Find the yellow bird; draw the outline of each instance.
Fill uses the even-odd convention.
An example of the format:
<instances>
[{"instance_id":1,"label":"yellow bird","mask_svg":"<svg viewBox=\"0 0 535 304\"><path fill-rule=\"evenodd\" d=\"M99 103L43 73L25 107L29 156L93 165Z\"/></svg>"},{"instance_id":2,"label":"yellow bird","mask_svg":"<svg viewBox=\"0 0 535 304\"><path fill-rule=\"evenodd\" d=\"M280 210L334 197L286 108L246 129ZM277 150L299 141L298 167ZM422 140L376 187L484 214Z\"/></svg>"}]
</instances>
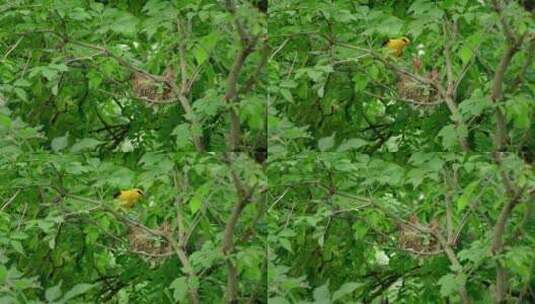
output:
<instances>
[{"instance_id":1,"label":"yellow bird","mask_svg":"<svg viewBox=\"0 0 535 304\"><path fill-rule=\"evenodd\" d=\"M402 54L404 48L409 45L411 41L406 37L400 37L402 38L394 39L389 39L382 45L392 50L394 55L399 58Z\"/></svg>"},{"instance_id":2,"label":"yellow bird","mask_svg":"<svg viewBox=\"0 0 535 304\"><path fill-rule=\"evenodd\" d=\"M114 196L114 198L118 198L120 202L121 206L126 208L131 209L134 205L144 194L143 190L136 188L133 189L118 191Z\"/></svg>"}]
</instances>

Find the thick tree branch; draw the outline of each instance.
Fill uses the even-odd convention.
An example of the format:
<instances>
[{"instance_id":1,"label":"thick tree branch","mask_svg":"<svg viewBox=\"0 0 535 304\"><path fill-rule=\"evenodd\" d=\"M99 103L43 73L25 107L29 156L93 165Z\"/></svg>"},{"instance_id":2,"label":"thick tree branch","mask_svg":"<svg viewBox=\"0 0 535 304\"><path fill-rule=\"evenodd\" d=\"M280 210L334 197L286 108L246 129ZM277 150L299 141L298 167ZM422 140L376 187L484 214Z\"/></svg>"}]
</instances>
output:
<instances>
[{"instance_id":1,"label":"thick tree branch","mask_svg":"<svg viewBox=\"0 0 535 304\"><path fill-rule=\"evenodd\" d=\"M223 235L222 251L226 258L227 270L227 280L226 303L238 303L238 274L234 263L231 257L234 251L234 242L233 240L235 227L236 227L243 210L250 202L250 200L255 190L256 186L250 187L244 185L233 166L233 156L225 153L225 158L230 170L231 177L238 195L238 199L232 210L230 217L227 221Z\"/></svg>"},{"instance_id":2,"label":"thick tree branch","mask_svg":"<svg viewBox=\"0 0 535 304\"><path fill-rule=\"evenodd\" d=\"M505 115L499 105L500 102L503 96L503 85L505 78L505 74L514 55L518 52L519 48L522 43L524 36L517 38L516 35L508 24L499 0L491 0L494 8L498 14L507 42L506 49L495 72L491 89L491 100L496 106L496 118L495 151L501 151L508 142L507 128Z\"/></svg>"},{"instance_id":3,"label":"thick tree branch","mask_svg":"<svg viewBox=\"0 0 535 304\"><path fill-rule=\"evenodd\" d=\"M494 228L492 245L491 249L494 256L496 256L496 278L495 301L497 303L506 303L507 283L507 270L500 257L503 251L504 243L503 241L506 225L511 215L513 210L519 202L525 189L517 189L511 180L502 163L500 152L493 152L493 156L497 166L508 197L507 201L501 210L495 225Z\"/></svg>"},{"instance_id":4,"label":"thick tree branch","mask_svg":"<svg viewBox=\"0 0 535 304\"><path fill-rule=\"evenodd\" d=\"M229 111L230 113L231 129L229 135L229 151L235 152L240 150L241 129L239 115L239 103L237 99L238 92L237 85L240 73L248 56L253 52L259 37L257 36L252 36L247 30L237 14L235 3L231 0L226 0L225 4L227 11L231 14L234 19L235 27L239 35L241 44L240 49L236 55L233 65L227 78L227 88L224 100L230 107Z\"/></svg>"}]
</instances>

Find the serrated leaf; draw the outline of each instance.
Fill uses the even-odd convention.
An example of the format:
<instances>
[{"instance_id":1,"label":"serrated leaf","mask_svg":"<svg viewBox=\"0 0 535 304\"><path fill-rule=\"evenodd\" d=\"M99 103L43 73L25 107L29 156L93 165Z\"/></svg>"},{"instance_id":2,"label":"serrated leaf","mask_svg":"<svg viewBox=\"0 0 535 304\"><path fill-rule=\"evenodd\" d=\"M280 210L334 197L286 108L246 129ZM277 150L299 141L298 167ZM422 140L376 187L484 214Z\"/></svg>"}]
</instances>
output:
<instances>
[{"instance_id":1,"label":"serrated leaf","mask_svg":"<svg viewBox=\"0 0 535 304\"><path fill-rule=\"evenodd\" d=\"M464 284L466 280L466 275L462 274L447 274L440 278L438 282L441 287L440 292L443 297L447 297L457 293L461 285L465 285Z\"/></svg>"},{"instance_id":2,"label":"serrated leaf","mask_svg":"<svg viewBox=\"0 0 535 304\"><path fill-rule=\"evenodd\" d=\"M191 141L191 136L192 136L189 128L189 124L184 123L183 124L177 125L173 130L171 134L175 136L176 136L176 146L178 150L183 150L186 148L191 147L192 139Z\"/></svg>"},{"instance_id":3,"label":"serrated leaf","mask_svg":"<svg viewBox=\"0 0 535 304\"><path fill-rule=\"evenodd\" d=\"M462 195L461 195L457 201L457 207L459 211L461 211L471 202L475 195L475 191L478 187L479 185L479 181L474 181L469 184L464 190Z\"/></svg>"},{"instance_id":4,"label":"serrated leaf","mask_svg":"<svg viewBox=\"0 0 535 304\"><path fill-rule=\"evenodd\" d=\"M62 294L61 287L62 283L60 282L58 285L48 288L45 293L45 298L50 302L52 302L58 299Z\"/></svg>"},{"instance_id":5,"label":"serrated leaf","mask_svg":"<svg viewBox=\"0 0 535 304\"><path fill-rule=\"evenodd\" d=\"M16 87L15 89L14 87L14 91L17 97L21 99L23 101L27 102L28 100L27 94L26 91L21 88Z\"/></svg>"},{"instance_id":6,"label":"serrated leaf","mask_svg":"<svg viewBox=\"0 0 535 304\"><path fill-rule=\"evenodd\" d=\"M292 248L291 243L288 239L284 238L279 238L279 242L281 246L289 252L293 253L293 252Z\"/></svg>"},{"instance_id":7,"label":"serrated leaf","mask_svg":"<svg viewBox=\"0 0 535 304\"><path fill-rule=\"evenodd\" d=\"M176 279L170 284L170 288L174 290L173 294L174 300L178 302L178 303L182 303L185 299L187 294L188 289L187 278L185 277L180 277Z\"/></svg>"},{"instance_id":8,"label":"serrated leaf","mask_svg":"<svg viewBox=\"0 0 535 304\"><path fill-rule=\"evenodd\" d=\"M291 304L287 300L282 297L273 297L268 299L268 303L273 304Z\"/></svg>"},{"instance_id":9,"label":"serrated leaf","mask_svg":"<svg viewBox=\"0 0 535 304\"><path fill-rule=\"evenodd\" d=\"M25 254L23 247L21 243L22 242L20 242L16 240L11 240L10 243L14 250L23 255Z\"/></svg>"},{"instance_id":10,"label":"serrated leaf","mask_svg":"<svg viewBox=\"0 0 535 304\"><path fill-rule=\"evenodd\" d=\"M325 283L325 284L315 289L314 288L313 297L314 299L316 304L326 304L331 303L330 298L330 293L328 287L328 283Z\"/></svg>"},{"instance_id":11,"label":"serrated leaf","mask_svg":"<svg viewBox=\"0 0 535 304\"><path fill-rule=\"evenodd\" d=\"M369 144L368 142L362 139L358 138L354 138L345 141L337 147L337 152L343 152L347 151L356 150L360 148Z\"/></svg>"},{"instance_id":12,"label":"serrated leaf","mask_svg":"<svg viewBox=\"0 0 535 304\"><path fill-rule=\"evenodd\" d=\"M204 63L208 58L208 54L205 49L199 46L198 46L193 49L193 55L194 55L198 65L200 65Z\"/></svg>"},{"instance_id":13,"label":"serrated leaf","mask_svg":"<svg viewBox=\"0 0 535 304\"><path fill-rule=\"evenodd\" d=\"M74 153L86 150L92 150L98 146L102 144L102 142L98 140L91 138L84 138L76 143L71 147L70 151Z\"/></svg>"},{"instance_id":14,"label":"serrated leaf","mask_svg":"<svg viewBox=\"0 0 535 304\"><path fill-rule=\"evenodd\" d=\"M68 144L68 132L63 136L54 138L51 143L51 147L54 152L58 152L64 149Z\"/></svg>"},{"instance_id":15,"label":"serrated leaf","mask_svg":"<svg viewBox=\"0 0 535 304\"><path fill-rule=\"evenodd\" d=\"M333 302L340 299L345 296L350 294L354 291L360 286L362 285L362 283L350 282L346 282L336 291L333 294L332 300Z\"/></svg>"},{"instance_id":16,"label":"serrated leaf","mask_svg":"<svg viewBox=\"0 0 535 304\"><path fill-rule=\"evenodd\" d=\"M463 64L467 64L469 62L473 55L473 53L472 49L466 46L463 46L459 51L459 57L460 57Z\"/></svg>"},{"instance_id":17,"label":"serrated leaf","mask_svg":"<svg viewBox=\"0 0 535 304\"><path fill-rule=\"evenodd\" d=\"M335 134L334 132L331 136L322 138L318 141L318 146L319 150L323 152L333 148L333 147L335 143Z\"/></svg>"},{"instance_id":18,"label":"serrated leaf","mask_svg":"<svg viewBox=\"0 0 535 304\"><path fill-rule=\"evenodd\" d=\"M76 285L71 289L67 292L65 294L63 298L62 297L62 302L66 302L69 300L79 296L85 293L98 285L94 284L81 283Z\"/></svg>"},{"instance_id":19,"label":"serrated leaf","mask_svg":"<svg viewBox=\"0 0 535 304\"><path fill-rule=\"evenodd\" d=\"M12 122L11 118L8 116L1 114L0 115L0 124L8 128L11 126Z\"/></svg>"},{"instance_id":20,"label":"serrated leaf","mask_svg":"<svg viewBox=\"0 0 535 304\"><path fill-rule=\"evenodd\" d=\"M442 144L444 147L449 149L454 147L458 141L458 140L454 125L448 125L444 127L443 127L439 133L438 132L438 136L442 138Z\"/></svg>"}]
</instances>

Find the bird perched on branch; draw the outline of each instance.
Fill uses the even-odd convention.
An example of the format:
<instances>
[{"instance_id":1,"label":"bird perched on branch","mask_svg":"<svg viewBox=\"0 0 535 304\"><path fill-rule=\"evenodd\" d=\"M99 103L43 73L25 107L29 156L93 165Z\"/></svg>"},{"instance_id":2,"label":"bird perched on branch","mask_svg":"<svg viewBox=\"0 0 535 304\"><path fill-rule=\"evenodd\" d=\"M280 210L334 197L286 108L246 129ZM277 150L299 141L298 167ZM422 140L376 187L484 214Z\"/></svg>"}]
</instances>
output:
<instances>
[{"instance_id":1,"label":"bird perched on branch","mask_svg":"<svg viewBox=\"0 0 535 304\"><path fill-rule=\"evenodd\" d=\"M392 50L394 55L397 57L401 56L403 52L403 49L409 45L411 41L406 37L402 37L400 38L387 40L383 45L383 46L388 48Z\"/></svg>"},{"instance_id":2,"label":"bird perched on branch","mask_svg":"<svg viewBox=\"0 0 535 304\"><path fill-rule=\"evenodd\" d=\"M124 207L129 209L133 208L133 207L138 200L143 197L144 193L143 190L136 188L133 189L118 191L114 196L114 198L117 198L120 202L121 207Z\"/></svg>"}]
</instances>

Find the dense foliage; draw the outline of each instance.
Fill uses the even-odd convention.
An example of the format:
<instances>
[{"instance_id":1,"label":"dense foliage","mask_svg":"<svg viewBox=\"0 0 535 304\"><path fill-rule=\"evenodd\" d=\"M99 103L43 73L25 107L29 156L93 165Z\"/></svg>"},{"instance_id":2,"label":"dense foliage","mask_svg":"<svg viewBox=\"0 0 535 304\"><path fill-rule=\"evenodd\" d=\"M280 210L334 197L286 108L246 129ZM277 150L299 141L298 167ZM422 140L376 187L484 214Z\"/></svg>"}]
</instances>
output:
<instances>
[{"instance_id":1,"label":"dense foliage","mask_svg":"<svg viewBox=\"0 0 535 304\"><path fill-rule=\"evenodd\" d=\"M18 104L13 113L33 125L43 125L43 130L48 138L63 136L69 131L69 142L91 138L98 140L100 150L110 151L119 146L118 151L129 151L131 145L149 150L156 150L164 146L182 151L248 151L257 147L265 149L265 85L259 72L266 62L266 19L264 14L251 5L241 5L239 11L231 1L228 9L214 1L177 1L172 5L164 1L111 1L105 5L94 1L3 1L1 21L4 55L1 70L3 99Z\"/></svg>"},{"instance_id":2,"label":"dense foliage","mask_svg":"<svg viewBox=\"0 0 535 304\"><path fill-rule=\"evenodd\" d=\"M533 118L534 101L533 97L535 74L530 66L533 61L535 44L533 14L514 1L472 1L340 1L275 1L270 8L269 29L270 43L276 51L271 67L278 72L271 104L281 119L286 118L296 127L308 129L306 135L292 132L290 137L283 133L279 135L284 139L299 138L304 147L328 151L344 151L350 149L371 153L377 151L470 151L487 152L495 149L524 150L533 158L535 125ZM407 36L412 42L399 58L384 52L382 45L387 38Z\"/></svg>"},{"instance_id":3,"label":"dense foliage","mask_svg":"<svg viewBox=\"0 0 535 304\"><path fill-rule=\"evenodd\" d=\"M394 153L373 156L347 153L300 153L287 158L274 158L268 170L270 211L268 219L269 235L269 303L292 303L304 300L315 303L445 303L446 298L453 303L488 303L497 302L499 284L505 284L503 303L530 303L534 301L535 238L534 202L535 198L535 175L532 168L514 154L498 155L494 160L490 154L467 154L438 152ZM498 269L504 269L504 279L497 273Z\"/></svg>"},{"instance_id":4,"label":"dense foliage","mask_svg":"<svg viewBox=\"0 0 535 304\"><path fill-rule=\"evenodd\" d=\"M264 199L267 184L261 163L266 149L265 122L266 86L261 72L267 59L266 14L248 2L188 1L46 1L16 0L0 2L0 107L0 303L206 303L265 302L265 229L263 225ZM114 191L140 187L145 193L144 198L131 209L120 208Z\"/></svg>"},{"instance_id":5,"label":"dense foliage","mask_svg":"<svg viewBox=\"0 0 535 304\"><path fill-rule=\"evenodd\" d=\"M444 0L379 1L371 0L275 0L235 0L0 0L0 303L377 303L535 303L535 68L535 7L530 0ZM136 194L127 205L118 191Z\"/></svg>"}]
</instances>

